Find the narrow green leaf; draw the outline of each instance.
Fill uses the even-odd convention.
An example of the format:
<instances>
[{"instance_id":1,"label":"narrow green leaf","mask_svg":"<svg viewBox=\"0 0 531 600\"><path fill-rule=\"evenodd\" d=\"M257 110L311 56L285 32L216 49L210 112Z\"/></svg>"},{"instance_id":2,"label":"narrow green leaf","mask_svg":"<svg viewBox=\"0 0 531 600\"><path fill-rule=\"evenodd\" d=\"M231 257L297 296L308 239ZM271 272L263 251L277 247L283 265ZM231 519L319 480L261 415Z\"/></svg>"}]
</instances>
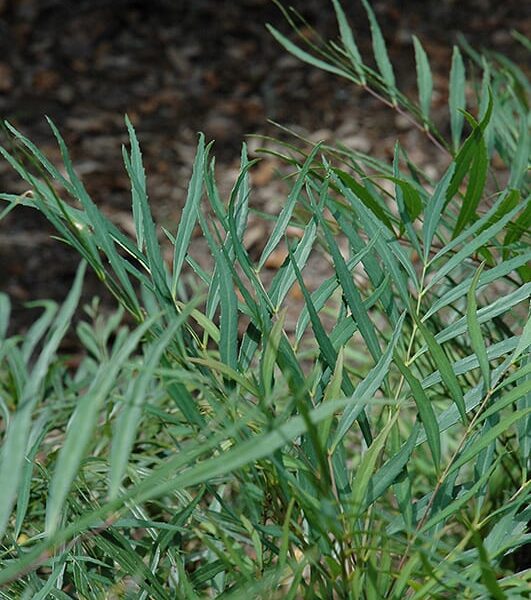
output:
<instances>
[{"instance_id":1,"label":"narrow green leaf","mask_svg":"<svg viewBox=\"0 0 531 600\"><path fill-rule=\"evenodd\" d=\"M291 54L300 60L322 70L357 82L348 72L332 65L313 56L300 48L283 35L276 29L269 24L266 25L268 30L279 43Z\"/></svg>"},{"instance_id":2,"label":"narrow green leaf","mask_svg":"<svg viewBox=\"0 0 531 600\"><path fill-rule=\"evenodd\" d=\"M395 183L396 198L402 222L409 234L412 242L417 247L418 243L416 231L411 232L411 223L417 219L423 210L424 206L424 202L423 198L426 194L425 190L416 188L411 182L404 178L400 171L399 158L401 148L398 142L395 143L393 162L393 177L387 176L386 178Z\"/></svg>"},{"instance_id":3,"label":"narrow green leaf","mask_svg":"<svg viewBox=\"0 0 531 600\"><path fill-rule=\"evenodd\" d=\"M204 171L207 152L205 149L205 142L204 135L200 134L191 178L189 183L187 196L181 216L175 240L174 249L173 268L172 283L171 288L172 296L175 300L178 282L197 217L197 212L202 195Z\"/></svg>"},{"instance_id":4,"label":"narrow green leaf","mask_svg":"<svg viewBox=\"0 0 531 600\"><path fill-rule=\"evenodd\" d=\"M362 298L354 283L352 276L338 247L330 231L329 227L321 216L317 215L320 222L331 254L333 259L337 277L342 288L343 295L350 309L368 349L375 361L379 360L381 356L381 349L376 334L375 329L363 305Z\"/></svg>"},{"instance_id":5,"label":"narrow green leaf","mask_svg":"<svg viewBox=\"0 0 531 600\"><path fill-rule=\"evenodd\" d=\"M124 161L138 204L138 209L142 215L143 237L145 244L148 261L149 271L152 278L155 293L161 304L161 309L174 309L174 304L169 287L168 277L159 242L158 243L156 228L150 208L145 183L144 171L142 165L139 145L134 129L129 121L128 129L132 151L129 157L124 147L123 152ZM135 169L134 162L136 159L137 169Z\"/></svg>"},{"instance_id":6,"label":"narrow green leaf","mask_svg":"<svg viewBox=\"0 0 531 600\"><path fill-rule=\"evenodd\" d=\"M467 295L467 321L472 348L477 356L485 387L485 392L490 389L490 368L485 343L482 335L480 326L477 315L477 311L476 292L479 278L483 269L484 263L482 263L476 272Z\"/></svg>"},{"instance_id":7,"label":"narrow green leaf","mask_svg":"<svg viewBox=\"0 0 531 600\"><path fill-rule=\"evenodd\" d=\"M396 285L401 297L405 302L409 302L410 294L404 274L400 267L408 268L408 273L416 284L417 276L412 268L411 261L405 257L394 234L382 228L381 224L372 211L368 210L352 191L345 187L333 171L330 171L332 179L352 205L347 208L335 202L328 195L327 202L342 230L349 240L355 252L360 251L364 245L353 223L352 214L354 212L367 235L371 238L381 232L375 242L375 254L382 260L385 271L379 266L377 261L369 253L364 260L364 266L371 280L376 287L380 285L388 272L392 280ZM397 312L393 297L388 289L384 293L384 307L392 323L396 322ZM400 260L400 266L396 259Z\"/></svg>"},{"instance_id":8,"label":"narrow green leaf","mask_svg":"<svg viewBox=\"0 0 531 600\"><path fill-rule=\"evenodd\" d=\"M31 141L8 122L4 121L6 127L14 136L18 140L22 143L49 174L54 179L58 181L68 192L72 197L76 198L76 192L75 188L61 173Z\"/></svg>"},{"instance_id":9,"label":"narrow green leaf","mask_svg":"<svg viewBox=\"0 0 531 600\"><path fill-rule=\"evenodd\" d=\"M393 68L388 55L386 45L380 28L372 8L367 0L362 0L363 5L367 13L369 19L371 31L373 49L376 62L384 82L386 90L395 106L397 102L397 94L396 83Z\"/></svg>"},{"instance_id":10,"label":"narrow green leaf","mask_svg":"<svg viewBox=\"0 0 531 600\"><path fill-rule=\"evenodd\" d=\"M520 127L518 137L518 141L516 153L511 163L511 170L508 187L517 189L521 187L524 181L526 175L529 169L530 153L531 149L530 144L529 125L527 115L524 113L520 115Z\"/></svg>"},{"instance_id":11,"label":"narrow green leaf","mask_svg":"<svg viewBox=\"0 0 531 600\"><path fill-rule=\"evenodd\" d=\"M452 398L458 409L462 420L465 425L467 423L465 404L461 387L454 372L451 364L445 352L433 334L419 318L413 310L412 312L414 319L426 342L435 363L438 367L443 381L448 389Z\"/></svg>"},{"instance_id":12,"label":"narrow green leaf","mask_svg":"<svg viewBox=\"0 0 531 600\"><path fill-rule=\"evenodd\" d=\"M390 458L371 478L369 485L364 508L366 509L378 499L393 484L408 462L416 443L420 429L420 425L416 423L407 441L402 446L399 451Z\"/></svg>"},{"instance_id":13,"label":"narrow green leaf","mask_svg":"<svg viewBox=\"0 0 531 600\"><path fill-rule=\"evenodd\" d=\"M393 414L363 456L361 461L356 471L352 484L352 494L351 501L353 508L353 513L349 516L353 520L357 519L362 512L370 480L373 475L377 460L384 447L393 426L396 422L400 413L396 409Z\"/></svg>"},{"instance_id":14,"label":"narrow green leaf","mask_svg":"<svg viewBox=\"0 0 531 600\"><path fill-rule=\"evenodd\" d=\"M306 181L307 176L313 165L315 157L320 150L319 143L308 156L298 175L294 185L289 194L285 204L277 218L275 226L268 240L259 260L258 269L261 269L270 255L283 237L289 224L295 207Z\"/></svg>"},{"instance_id":15,"label":"narrow green leaf","mask_svg":"<svg viewBox=\"0 0 531 600\"><path fill-rule=\"evenodd\" d=\"M453 50L449 86L449 102L450 118L452 138L452 145L454 152L457 152L460 145L461 136L464 122L464 117L462 112L466 107L466 90L465 69L461 53L458 47L454 46Z\"/></svg>"},{"instance_id":16,"label":"narrow green leaf","mask_svg":"<svg viewBox=\"0 0 531 600\"><path fill-rule=\"evenodd\" d=\"M455 172L447 192L446 202L449 202L457 193L464 178L469 171L471 163L476 155L478 143L483 142L482 136L492 117L494 102L492 94L489 89L488 103L487 108L478 126L473 121L473 130L460 149L456 154L454 161L455 163ZM472 118L468 115L471 120Z\"/></svg>"},{"instance_id":17,"label":"narrow green leaf","mask_svg":"<svg viewBox=\"0 0 531 600\"><path fill-rule=\"evenodd\" d=\"M337 322L330 335L330 339L335 349L338 349L348 344L358 329L356 322L351 319L344 319ZM363 303L364 309L367 311L374 307L381 298L383 294L383 290L388 288L388 279L385 279L382 283Z\"/></svg>"},{"instance_id":18,"label":"narrow green leaf","mask_svg":"<svg viewBox=\"0 0 531 600\"><path fill-rule=\"evenodd\" d=\"M529 317L524 328L517 347L514 352L512 359L512 363L516 362L521 355L528 350L531 344L531 317Z\"/></svg>"},{"instance_id":19,"label":"narrow green leaf","mask_svg":"<svg viewBox=\"0 0 531 600\"><path fill-rule=\"evenodd\" d=\"M520 191L513 189L511 190L505 190L500 194L501 200L499 203L495 202L496 210L495 211L489 210L487 214L492 213L492 216L482 224L478 231L481 232L491 226L511 210L517 206L521 197Z\"/></svg>"},{"instance_id":20,"label":"narrow green leaf","mask_svg":"<svg viewBox=\"0 0 531 600\"><path fill-rule=\"evenodd\" d=\"M285 311L280 314L273 326L267 338L265 349L262 356L261 365L261 373L262 381L266 399L271 393L274 369L277 359L278 351L283 330L286 313Z\"/></svg>"},{"instance_id":21,"label":"narrow green leaf","mask_svg":"<svg viewBox=\"0 0 531 600\"><path fill-rule=\"evenodd\" d=\"M494 203L485 214L467 226L465 230L447 242L435 255L430 262L434 262L450 251L457 247L468 238L475 237L496 224L502 218L510 211L516 208L520 199L520 195L516 190L510 191L504 190L498 197Z\"/></svg>"},{"instance_id":22,"label":"narrow green leaf","mask_svg":"<svg viewBox=\"0 0 531 600\"><path fill-rule=\"evenodd\" d=\"M421 43L417 37L413 34L413 38L417 75L417 83L421 113L425 123L429 123L429 117L433 88L433 80L428 58L424 49Z\"/></svg>"},{"instance_id":23,"label":"narrow green leaf","mask_svg":"<svg viewBox=\"0 0 531 600\"><path fill-rule=\"evenodd\" d=\"M320 350L321 355L326 365L333 369L336 363L337 355L321 322L298 267L293 259L294 270L308 310L309 316L314 334Z\"/></svg>"},{"instance_id":24,"label":"narrow green leaf","mask_svg":"<svg viewBox=\"0 0 531 600\"><path fill-rule=\"evenodd\" d=\"M394 362L397 366L409 385L411 392L419 413L420 419L424 427L428 444L437 470L439 469L441 457L441 447L439 426L432 406L420 382L402 360L395 354Z\"/></svg>"},{"instance_id":25,"label":"narrow green leaf","mask_svg":"<svg viewBox=\"0 0 531 600\"><path fill-rule=\"evenodd\" d=\"M395 348L397 343L401 336L403 323L405 316L405 312L399 319L387 348L382 355L379 361L363 380L357 386L353 394L348 400L348 404L342 415L335 433L331 449L331 453L335 450L342 439L351 427L353 422L364 409L365 405L372 399L384 380L388 373Z\"/></svg>"},{"instance_id":26,"label":"narrow green leaf","mask_svg":"<svg viewBox=\"0 0 531 600\"><path fill-rule=\"evenodd\" d=\"M286 261L280 268L275 275L272 281L268 294L275 306L278 308L291 288L296 278L293 268L290 261ZM297 245L294 251L294 257L300 271L304 268L312 250L316 238L317 230L317 226L313 220L305 227L303 236Z\"/></svg>"},{"instance_id":27,"label":"narrow green leaf","mask_svg":"<svg viewBox=\"0 0 531 600\"><path fill-rule=\"evenodd\" d=\"M488 534L484 539L485 548L492 558L501 558L511 546L515 539L518 538L523 541L529 540L529 535L524 533L529 530L526 518L526 511L529 515L529 484L525 484L519 491L511 501L503 504L499 509L493 511L489 514L489 518L493 525Z\"/></svg>"},{"instance_id":28,"label":"narrow green leaf","mask_svg":"<svg viewBox=\"0 0 531 600\"><path fill-rule=\"evenodd\" d=\"M26 334L25 334L22 346L22 356L25 363L28 364L35 349L48 329L57 313L58 307L56 303L51 301L34 302L30 304L31 308L43 306L44 311L37 321L34 322Z\"/></svg>"},{"instance_id":29,"label":"narrow green leaf","mask_svg":"<svg viewBox=\"0 0 531 600\"><path fill-rule=\"evenodd\" d=\"M145 172L143 166L142 157L139 144L131 122L127 114L125 120L129 135L131 146L131 167L137 178L139 189L134 185L131 186L132 200L132 211L137 240L137 247L142 252L144 245L144 235L143 214L141 206L144 198L147 197L146 182Z\"/></svg>"},{"instance_id":30,"label":"narrow green leaf","mask_svg":"<svg viewBox=\"0 0 531 600\"><path fill-rule=\"evenodd\" d=\"M424 259L427 262L431 249L433 238L441 220L441 213L446 201L447 191L455 171L455 163L451 163L446 172L437 185L432 196L428 202L425 211L423 227Z\"/></svg>"},{"instance_id":31,"label":"narrow green leaf","mask_svg":"<svg viewBox=\"0 0 531 600\"><path fill-rule=\"evenodd\" d=\"M238 349L238 303L231 273L227 263L228 259L226 255L223 251L219 251L216 260L216 265L219 273L220 305L220 337L219 348L221 360L231 368L236 369L237 365ZM236 239L233 243L239 243Z\"/></svg>"},{"instance_id":32,"label":"narrow green leaf","mask_svg":"<svg viewBox=\"0 0 531 600\"><path fill-rule=\"evenodd\" d=\"M137 376L133 381L124 399L122 408L115 423L112 440L110 460L109 489L109 499L117 497L121 483L125 473L139 424L141 420L144 405L147 400L148 387L153 379L155 371L159 365L160 357L174 336L177 329L182 323L182 312L179 321L174 322L164 333L159 340L148 346L145 352L145 359L142 364L142 368Z\"/></svg>"},{"instance_id":33,"label":"narrow green leaf","mask_svg":"<svg viewBox=\"0 0 531 600\"><path fill-rule=\"evenodd\" d=\"M511 35L523 45L527 50L531 52L531 42L528 37L516 30L512 30Z\"/></svg>"},{"instance_id":34,"label":"narrow green leaf","mask_svg":"<svg viewBox=\"0 0 531 600\"><path fill-rule=\"evenodd\" d=\"M400 178L399 155L400 146L398 142L395 143L393 162L393 171L394 175L391 180L395 183L395 195L399 213L401 218L400 230L404 229L408 236L409 240L419 256L423 255L418 234L412 224L422 211L424 206L422 199L418 191L407 181Z\"/></svg>"},{"instance_id":35,"label":"narrow green leaf","mask_svg":"<svg viewBox=\"0 0 531 600\"><path fill-rule=\"evenodd\" d=\"M454 230L452 235L455 237L463 230L466 225L476 217L477 208L481 199L487 178L488 166L488 161L487 150L481 129L478 125L476 129L478 138L475 152L469 172L469 178L466 191L462 203Z\"/></svg>"},{"instance_id":36,"label":"narrow green leaf","mask_svg":"<svg viewBox=\"0 0 531 600\"><path fill-rule=\"evenodd\" d=\"M282 529L282 533L280 546L279 551L279 567L281 572L282 572L286 564L288 556L290 536L291 516L296 499L294 496L290 500L286 510L286 513Z\"/></svg>"},{"instance_id":37,"label":"narrow green leaf","mask_svg":"<svg viewBox=\"0 0 531 600\"><path fill-rule=\"evenodd\" d=\"M0 293L0 340L2 343L5 339L7 333L11 311L11 303L8 295L4 293Z\"/></svg>"},{"instance_id":38,"label":"narrow green leaf","mask_svg":"<svg viewBox=\"0 0 531 600\"><path fill-rule=\"evenodd\" d=\"M343 347L338 351L338 355L335 368L332 376L326 388L323 401L325 402L334 400L340 397L343 378L344 358L344 349ZM334 418L333 416L320 423L318 430L319 439L322 447L327 447L328 438Z\"/></svg>"},{"instance_id":39,"label":"narrow green leaf","mask_svg":"<svg viewBox=\"0 0 531 600\"><path fill-rule=\"evenodd\" d=\"M361 86L366 84L366 78L363 66L363 61L360 54L353 35L353 32L347 21L346 17L339 0L332 0L338 23L342 42L350 60L359 78Z\"/></svg>"},{"instance_id":40,"label":"narrow green leaf","mask_svg":"<svg viewBox=\"0 0 531 600\"><path fill-rule=\"evenodd\" d=\"M514 383L529 377L531 374L531 361L527 360L528 358L527 353L519 368L515 370L509 375L503 378L502 380L496 388L496 392L497 391ZM514 364L514 353L512 356L508 357L510 362ZM515 336L517 343L522 337ZM515 344L515 348L519 344ZM490 351L491 346L489 346ZM529 340L528 345L529 347Z\"/></svg>"},{"instance_id":41,"label":"narrow green leaf","mask_svg":"<svg viewBox=\"0 0 531 600\"><path fill-rule=\"evenodd\" d=\"M491 90L491 64L485 57L482 61L483 75L481 85L481 91L479 111L479 116L482 121L489 108L489 103L492 97ZM495 126L496 116L494 112L490 121L484 131L484 137L487 150L487 156L492 158L495 141ZM492 108L497 110L497 104Z\"/></svg>"},{"instance_id":42,"label":"narrow green leaf","mask_svg":"<svg viewBox=\"0 0 531 600\"><path fill-rule=\"evenodd\" d=\"M239 176L231 193L230 204L234 203L234 218L238 235L238 239L242 241L247 224L249 212L249 198L250 194L249 169L257 161L248 161L247 145L243 142L242 146L240 164L240 170L241 180Z\"/></svg>"},{"instance_id":43,"label":"narrow green leaf","mask_svg":"<svg viewBox=\"0 0 531 600\"><path fill-rule=\"evenodd\" d=\"M16 516L13 538L18 539L21 531L29 504L35 457L44 438L48 431L45 420L41 418L35 425L33 429L30 441L31 446L26 456L21 479L20 488L17 499Z\"/></svg>"}]
</instances>

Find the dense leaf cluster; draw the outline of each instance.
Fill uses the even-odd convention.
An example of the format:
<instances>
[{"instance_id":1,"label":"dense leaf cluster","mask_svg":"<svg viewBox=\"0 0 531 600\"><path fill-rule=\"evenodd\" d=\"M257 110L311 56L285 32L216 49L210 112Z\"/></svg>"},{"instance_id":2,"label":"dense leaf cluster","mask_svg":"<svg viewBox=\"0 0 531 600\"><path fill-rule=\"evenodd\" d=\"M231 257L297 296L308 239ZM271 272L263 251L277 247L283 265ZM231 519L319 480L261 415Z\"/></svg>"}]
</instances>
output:
<instances>
[{"instance_id":1,"label":"dense leaf cluster","mask_svg":"<svg viewBox=\"0 0 531 600\"><path fill-rule=\"evenodd\" d=\"M302 48L274 29L276 39L300 59L352 81L410 117L448 157L447 171L435 182L397 145L392 165L343 147L279 144L277 154L292 171L288 193L259 259L252 257L243 241L253 196L248 174L253 165L243 147L240 173L227 200L219 196L210 145L200 136L187 198L176 233L166 232L174 251L171 269L165 262L150 209L140 147L132 125L127 119L130 144L122 153L131 188L136 239L130 238L101 213L77 175L61 135L50 122L62 154L62 169L53 165L33 143L8 124L15 150L0 152L32 190L24 195L1 194L9 210L20 204L39 209L83 260L71 292L62 307L44 301L42 314L24 337L6 337L10 300L0 295L0 409L2 418L0 468L1 597L8 598L354 598L523 598L531 578L515 556L529 540L529 477L531 434L529 283L528 83L522 72L503 56L480 55L464 45L468 58L483 74L479 85L468 79L460 48L454 48L448 100L452 138L447 141L430 118L433 82L428 58L418 38L413 38L418 78L418 105L399 91L383 37L370 5L364 0L373 36L375 69L364 63L338 0L333 0L341 41ZM75 367L57 352L78 303L87 264L115 296L121 308L114 316L102 318L95 301L77 332L87 354ZM314 257L329 264L331 276L312 290L304 271ZM199 226L212 254L210 271L194 259L191 239ZM292 288L298 285L304 301L293 332L284 325ZM273 278L264 277L267 259L283 244L288 254ZM495 152L508 167L507 182L497 182L489 165ZM477 104L466 106L466 85L476 89Z\"/></svg>"}]
</instances>

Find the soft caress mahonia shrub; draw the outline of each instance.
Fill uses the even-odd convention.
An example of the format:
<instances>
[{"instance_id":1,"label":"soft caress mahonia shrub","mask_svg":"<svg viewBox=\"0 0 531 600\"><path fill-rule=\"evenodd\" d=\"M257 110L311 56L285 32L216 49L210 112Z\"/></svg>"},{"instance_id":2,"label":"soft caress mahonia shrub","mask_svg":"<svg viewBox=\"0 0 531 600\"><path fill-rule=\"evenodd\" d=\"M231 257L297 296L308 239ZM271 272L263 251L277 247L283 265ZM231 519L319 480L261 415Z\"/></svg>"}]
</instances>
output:
<instances>
[{"instance_id":1,"label":"soft caress mahonia shrub","mask_svg":"<svg viewBox=\"0 0 531 600\"><path fill-rule=\"evenodd\" d=\"M23 337L6 338L10 300L0 295L0 395L2 447L0 461L1 598L368 598L525 598L531 577L522 559L529 548L529 476L531 438L529 284L529 84L523 73L504 57L454 49L449 88L450 139L446 140L430 117L432 74L420 40L413 38L418 78L418 104L399 91L378 22L365 1L373 38L375 69L364 64L341 6L334 0L341 41L305 50L272 28L273 36L298 58L353 82L410 118L447 157L447 170L434 182L397 146L392 165L342 147L281 145L277 154L295 174L261 256L255 261L242 241L253 197L248 178L251 165L244 146L240 174L228 199L219 196L209 147L200 136L188 194L176 233L167 232L175 253L171 269L162 259L158 232L150 211L139 143L128 120L130 146L122 152L131 187L136 240L127 236L101 213L77 176L59 131L50 123L62 153L63 169L56 168L28 139L8 124L15 150L1 153L32 189L22 196L2 194L9 210L19 203L40 210L84 260L63 307L45 302L42 315ZM122 307L112 318L101 318L94 303L77 332L87 354L74 371L57 352L78 302L86 265L93 269ZM192 231L199 225L212 255L212 269L206 270L193 258ZM298 284L304 301L293 332L284 325L289 291ZM331 265L330 277L309 290L304 272L313 258ZM466 65L473 63L482 74L474 106L465 106ZM272 280L263 275L267 258L283 243L288 256ZM502 186L491 176L490 161L495 152L507 166L508 179ZM121 324L124 310L137 322L133 329ZM302 231L296 240L287 237L288 226Z\"/></svg>"}]
</instances>

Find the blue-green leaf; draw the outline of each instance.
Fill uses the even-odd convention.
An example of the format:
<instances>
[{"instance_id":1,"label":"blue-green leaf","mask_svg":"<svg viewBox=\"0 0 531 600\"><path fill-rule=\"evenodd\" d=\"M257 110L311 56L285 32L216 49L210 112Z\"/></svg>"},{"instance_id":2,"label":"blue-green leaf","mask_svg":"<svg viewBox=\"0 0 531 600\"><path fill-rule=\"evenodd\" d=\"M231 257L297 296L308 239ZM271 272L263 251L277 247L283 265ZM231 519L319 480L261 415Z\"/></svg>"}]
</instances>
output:
<instances>
[{"instance_id":1,"label":"blue-green leaf","mask_svg":"<svg viewBox=\"0 0 531 600\"><path fill-rule=\"evenodd\" d=\"M452 62L449 86L449 104L452 140L452 146L455 153L459 149L464 120L463 111L466 107L466 90L465 69L461 53L458 47L454 46L452 57Z\"/></svg>"},{"instance_id":2,"label":"blue-green leaf","mask_svg":"<svg viewBox=\"0 0 531 600\"><path fill-rule=\"evenodd\" d=\"M467 296L467 319L468 327L472 348L477 356L485 387L485 392L490 389L490 369L486 346L481 331L479 321L477 315L476 288L483 268L483 263L477 270L470 287Z\"/></svg>"},{"instance_id":3,"label":"blue-green leaf","mask_svg":"<svg viewBox=\"0 0 531 600\"><path fill-rule=\"evenodd\" d=\"M372 8L367 0L362 0L365 9L369 19L371 31L373 49L376 62L384 82L387 92L391 98L392 102L396 105L397 101L396 97L397 95L396 83L393 68L388 55L386 45L380 28Z\"/></svg>"},{"instance_id":4,"label":"blue-green leaf","mask_svg":"<svg viewBox=\"0 0 531 600\"><path fill-rule=\"evenodd\" d=\"M350 60L355 70L359 77L361 85L366 85L366 78L363 66L363 62L354 38L352 30L347 21L346 17L339 0L332 0L338 23L342 42Z\"/></svg>"},{"instance_id":5,"label":"blue-green leaf","mask_svg":"<svg viewBox=\"0 0 531 600\"><path fill-rule=\"evenodd\" d=\"M413 34L413 41L414 45L417 75L417 83L421 113L426 124L429 120L429 117L433 87L433 79L427 55L421 43L417 37Z\"/></svg>"}]
</instances>

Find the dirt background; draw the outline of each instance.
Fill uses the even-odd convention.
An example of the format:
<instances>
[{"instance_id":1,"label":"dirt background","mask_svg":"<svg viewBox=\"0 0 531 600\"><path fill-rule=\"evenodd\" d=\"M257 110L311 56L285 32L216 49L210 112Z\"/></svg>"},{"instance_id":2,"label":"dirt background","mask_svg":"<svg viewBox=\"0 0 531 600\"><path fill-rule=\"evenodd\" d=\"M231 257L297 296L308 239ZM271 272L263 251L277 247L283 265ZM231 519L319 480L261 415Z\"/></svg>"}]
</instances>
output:
<instances>
[{"instance_id":1,"label":"dirt background","mask_svg":"<svg viewBox=\"0 0 531 600\"><path fill-rule=\"evenodd\" d=\"M267 21L289 35L290 30L278 8L269 0L84 0L73 2L54 0L0 0L0 114L31 138L55 161L59 156L43 115L51 116L66 138L77 168L93 198L112 219L126 230L131 229L129 184L122 165L120 147L126 140L123 116L127 112L134 123L143 148L151 203L159 223L173 230L178 221L193 160L197 131L202 130L215 144L220 185L225 190L235 178L241 142L251 133L278 134L269 118L313 139L335 139L357 149L388 158L397 136L416 160L435 173L441 168L441 158L436 156L421 135L389 110L348 83L304 65L286 53L263 27ZM448 120L445 110L451 46L460 30L475 48L484 46L504 53L522 65L526 55L509 34L514 27L524 34L531 33L531 14L524 1L456 0L380 0L372 3L386 37L401 89L415 95L415 76L411 36L414 32L425 45L435 73L436 119L444 130ZM79 260L75 253L51 238L48 223L31 210L17 209L0 223L0 290L9 294L13 302L12 331L23 332L34 315L23 304L38 298L64 299ZM254 206L272 213L281 205L282 189L273 160L260 165L253 174ZM292 4L325 39L338 37L331 3L327 0L292 0ZM362 55L372 56L368 23L359 0L342 2L355 28ZM0 190L19 193L26 190L7 164L0 163ZM106 297L96 279L88 277L85 299L97 294ZM251 241L259 246L266 232L251 221ZM259 143L253 138L248 139L252 151Z\"/></svg>"}]
</instances>

